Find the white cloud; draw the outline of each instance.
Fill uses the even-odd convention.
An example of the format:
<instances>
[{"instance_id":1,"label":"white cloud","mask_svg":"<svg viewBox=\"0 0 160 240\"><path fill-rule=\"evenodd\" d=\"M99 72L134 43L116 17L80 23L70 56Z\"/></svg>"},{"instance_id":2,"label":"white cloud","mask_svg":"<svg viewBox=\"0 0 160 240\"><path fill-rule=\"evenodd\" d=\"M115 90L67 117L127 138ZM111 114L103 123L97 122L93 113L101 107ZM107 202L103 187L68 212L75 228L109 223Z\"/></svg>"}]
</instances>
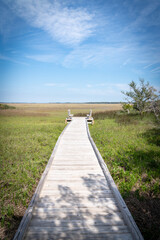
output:
<instances>
[{"instance_id":1,"label":"white cloud","mask_svg":"<svg viewBox=\"0 0 160 240\"><path fill-rule=\"evenodd\" d=\"M63 65L64 66L69 68L74 66L77 65L82 65L85 67L89 65L92 65L105 64L107 60L108 62L119 59L124 54L129 50L127 46L113 47L101 46L93 45L89 44L91 45L86 45L79 47L76 48L67 55L64 60Z\"/></svg>"},{"instance_id":2,"label":"white cloud","mask_svg":"<svg viewBox=\"0 0 160 240\"><path fill-rule=\"evenodd\" d=\"M126 84L120 83L113 83L105 82L105 83L89 84L86 85L86 87L91 88L95 88L95 90L98 88L110 89L110 91L119 90L119 91L124 90L128 90L129 88L130 87Z\"/></svg>"},{"instance_id":3,"label":"white cloud","mask_svg":"<svg viewBox=\"0 0 160 240\"><path fill-rule=\"evenodd\" d=\"M158 67L154 68L151 72L156 72L154 73L160 72L160 67Z\"/></svg>"},{"instance_id":4,"label":"white cloud","mask_svg":"<svg viewBox=\"0 0 160 240\"><path fill-rule=\"evenodd\" d=\"M45 62L49 63L50 62L54 62L55 61L55 57L52 55L27 55L26 57L33 60L41 62Z\"/></svg>"},{"instance_id":5,"label":"white cloud","mask_svg":"<svg viewBox=\"0 0 160 240\"><path fill-rule=\"evenodd\" d=\"M131 60L130 58L128 59L125 61L124 61L122 65L124 66L128 64Z\"/></svg>"},{"instance_id":6,"label":"white cloud","mask_svg":"<svg viewBox=\"0 0 160 240\"><path fill-rule=\"evenodd\" d=\"M156 62L155 62L151 64L146 65L144 68L145 69L150 69L148 70L152 73L159 73L160 71L160 66L157 65L159 65L159 61L158 61Z\"/></svg>"},{"instance_id":7,"label":"white cloud","mask_svg":"<svg viewBox=\"0 0 160 240\"><path fill-rule=\"evenodd\" d=\"M94 33L95 26L95 22L94 15L90 13L84 8L70 8L61 4L61 3L55 0L51 2L48 0L45 1L41 0L34 1L32 0L5 0L4 3L7 3L9 7L11 7L15 14L26 20L31 26L39 28L45 31L50 34L53 38L60 42L64 44L72 45L79 44Z\"/></svg>"},{"instance_id":8,"label":"white cloud","mask_svg":"<svg viewBox=\"0 0 160 240\"><path fill-rule=\"evenodd\" d=\"M3 60L12 62L18 64L20 64L28 66L30 64L28 64L24 62L15 60L11 58L0 54L0 60Z\"/></svg>"},{"instance_id":9,"label":"white cloud","mask_svg":"<svg viewBox=\"0 0 160 240\"><path fill-rule=\"evenodd\" d=\"M52 87L66 87L68 85L65 83L46 83L45 86Z\"/></svg>"},{"instance_id":10,"label":"white cloud","mask_svg":"<svg viewBox=\"0 0 160 240\"><path fill-rule=\"evenodd\" d=\"M146 69L153 66L154 65L156 64L154 63L150 63L152 64L149 64L145 66L144 65L144 69Z\"/></svg>"},{"instance_id":11,"label":"white cloud","mask_svg":"<svg viewBox=\"0 0 160 240\"><path fill-rule=\"evenodd\" d=\"M138 15L137 12L133 10L133 6L131 4L132 8L132 14L136 15L135 16L134 18L135 20L127 25L123 30L122 33L123 35L125 32L126 31L135 29L138 30L143 30L144 27L149 26L155 26L160 24L159 18L159 14L158 16L154 15L154 17L151 17L151 16L156 10L160 5L160 2L156 0L152 0L151 2L150 0L148 4L147 2L144 7L143 7L141 11L140 10Z\"/></svg>"},{"instance_id":12,"label":"white cloud","mask_svg":"<svg viewBox=\"0 0 160 240\"><path fill-rule=\"evenodd\" d=\"M87 88L91 88L93 86L91 84L87 84L86 86Z\"/></svg>"}]
</instances>

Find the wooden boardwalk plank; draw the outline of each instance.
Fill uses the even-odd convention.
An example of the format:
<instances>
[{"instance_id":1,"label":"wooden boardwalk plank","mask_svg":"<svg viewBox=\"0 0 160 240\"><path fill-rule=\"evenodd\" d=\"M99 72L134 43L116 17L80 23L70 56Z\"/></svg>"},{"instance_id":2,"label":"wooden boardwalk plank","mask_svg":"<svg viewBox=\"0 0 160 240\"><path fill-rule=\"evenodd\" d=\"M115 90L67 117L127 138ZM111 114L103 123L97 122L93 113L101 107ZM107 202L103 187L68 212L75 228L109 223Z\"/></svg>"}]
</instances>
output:
<instances>
[{"instance_id":1,"label":"wooden boardwalk plank","mask_svg":"<svg viewBox=\"0 0 160 240\"><path fill-rule=\"evenodd\" d=\"M33 205L31 205L31 215L28 210L29 219L27 223L22 226L23 231L20 229L14 240L20 239L39 240L52 239L58 240L62 239L85 240L102 239L127 240L136 239L142 240L143 238L139 235L134 234L135 229L130 227L124 217L124 211L119 206L119 201L116 197L108 179L107 179L103 169L99 162L98 156L89 137L85 118L73 118L73 121L70 123L61 136L50 162L43 175L43 180L38 191L37 191Z\"/></svg>"},{"instance_id":2,"label":"wooden boardwalk plank","mask_svg":"<svg viewBox=\"0 0 160 240\"><path fill-rule=\"evenodd\" d=\"M95 216L99 216L99 214L105 213L107 214L120 213L120 209L118 208L113 208L115 209L110 208L107 206L100 207L94 206L68 206L66 207L64 206L60 208L52 207L45 208L41 207L35 207L34 210L33 214L36 214L38 216L40 214L46 214L46 218L53 216L54 214L58 212L60 215L61 211L63 213L73 212L76 215L82 214L86 215L85 214L92 216L90 217L94 216L94 212L95 214ZM123 218L122 219L123 221Z\"/></svg>"},{"instance_id":3,"label":"wooden boardwalk plank","mask_svg":"<svg viewBox=\"0 0 160 240\"><path fill-rule=\"evenodd\" d=\"M89 226L115 226L113 225L119 226L124 225L124 223L121 218L116 216L115 218L104 219L106 220L104 221L99 220L95 221L91 219L88 220L80 218L79 216L79 218L76 216L70 216L70 218L64 219L63 220L57 219L57 220L53 218L47 219L44 218L44 219L34 217L32 220L32 226L39 227L56 227L60 225L63 227L67 227L69 225L76 226L80 226L85 225L85 227L89 228Z\"/></svg>"},{"instance_id":4,"label":"wooden boardwalk plank","mask_svg":"<svg viewBox=\"0 0 160 240\"><path fill-rule=\"evenodd\" d=\"M128 233L127 235L126 233L124 234L105 234L106 235L100 233L96 234L91 233L87 234L82 232L77 232L77 233L70 231L72 232L65 234L67 233L55 234L51 234L39 233L41 234L29 233L27 235L26 240L31 240L29 239L36 240L72 240L132 240L132 238L131 234Z\"/></svg>"},{"instance_id":5,"label":"wooden boardwalk plank","mask_svg":"<svg viewBox=\"0 0 160 240\"><path fill-rule=\"evenodd\" d=\"M91 212L87 210L88 211L84 211L84 209L80 209L79 213L72 210L70 210L66 211L66 208L65 211L58 211L54 211L54 214L49 215L47 219L46 218L46 214L42 212L34 212L33 215L32 221L42 221L45 225L45 221L50 223L51 222L55 221L56 222L57 220L62 222L65 221L69 220L70 221L75 220L73 221L78 221L82 220L87 222L86 223L90 222L95 222L100 221L104 224L111 225L124 225L124 221L122 219L122 215L120 212L116 212L108 213L99 209L96 211ZM94 220L96 216L97 220L97 221Z\"/></svg>"},{"instance_id":6,"label":"wooden boardwalk plank","mask_svg":"<svg viewBox=\"0 0 160 240\"><path fill-rule=\"evenodd\" d=\"M95 196L97 197L106 196L107 198L108 194L112 194L112 191L109 189L105 190L101 190L99 189L94 191L94 195L86 190L76 189L74 192L74 193L77 197L84 196L84 197L86 196L90 197ZM48 190L42 189L44 190L40 192L39 197L46 196L59 196L60 191L58 190L60 189L56 190L51 189L53 190ZM66 194L67 188L62 188L62 193L61 193L62 195L64 191L64 194ZM68 196L73 195L72 191L70 194L70 189L67 193Z\"/></svg>"},{"instance_id":7,"label":"wooden boardwalk plank","mask_svg":"<svg viewBox=\"0 0 160 240\"><path fill-rule=\"evenodd\" d=\"M53 235L59 233L63 233L72 231L73 232L77 232L77 231L85 233L97 233L99 232L104 234L111 233L127 233L129 232L127 226L121 225L116 225L118 226L112 225L113 226L97 225L91 225L85 226L85 223L84 223L77 225L72 223L72 224L67 223L69 224L66 226L56 226L56 227L34 226L29 227L28 231L31 233L52 233Z\"/></svg>"}]
</instances>

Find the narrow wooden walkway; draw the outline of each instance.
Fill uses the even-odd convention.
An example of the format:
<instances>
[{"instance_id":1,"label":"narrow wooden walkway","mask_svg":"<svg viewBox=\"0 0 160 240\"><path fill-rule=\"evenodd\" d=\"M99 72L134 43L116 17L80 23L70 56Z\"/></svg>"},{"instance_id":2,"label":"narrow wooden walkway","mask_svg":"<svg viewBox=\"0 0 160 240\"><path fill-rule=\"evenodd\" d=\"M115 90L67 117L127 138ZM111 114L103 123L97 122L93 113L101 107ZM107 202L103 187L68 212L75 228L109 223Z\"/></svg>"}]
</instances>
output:
<instances>
[{"instance_id":1,"label":"narrow wooden walkway","mask_svg":"<svg viewBox=\"0 0 160 240\"><path fill-rule=\"evenodd\" d=\"M101 157L89 134L85 118L74 118L64 131L59 140L52 156L39 185L37 190L16 234L14 239L39 240L46 240L50 239L54 240L67 239L77 240L112 239L117 240L143 239L135 223L117 189L106 167L102 161Z\"/></svg>"}]
</instances>

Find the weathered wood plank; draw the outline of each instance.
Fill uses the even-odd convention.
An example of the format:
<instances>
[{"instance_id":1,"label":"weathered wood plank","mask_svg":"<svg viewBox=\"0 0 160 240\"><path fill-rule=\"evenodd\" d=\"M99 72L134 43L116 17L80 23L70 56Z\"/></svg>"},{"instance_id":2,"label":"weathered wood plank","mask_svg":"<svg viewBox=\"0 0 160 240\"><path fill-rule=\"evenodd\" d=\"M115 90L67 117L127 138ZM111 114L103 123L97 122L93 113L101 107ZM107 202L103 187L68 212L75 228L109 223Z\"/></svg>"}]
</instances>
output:
<instances>
[{"instance_id":1,"label":"weathered wood plank","mask_svg":"<svg viewBox=\"0 0 160 240\"><path fill-rule=\"evenodd\" d=\"M83 190L77 189L74 192L74 193L77 197L82 196L88 196L86 197L97 196L107 196L107 194L112 194L112 191L109 189L105 190L101 190L99 189L94 191L94 195L91 193L93 192L89 192L87 188L87 190ZM49 190L43 189L39 195L39 197L46 196L60 196L60 192L62 195L63 191L65 195L68 189L67 187L66 190L62 188L62 191L58 189L59 190L53 190L55 189ZM67 193L69 196L71 194L72 196L73 193L69 191Z\"/></svg>"},{"instance_id":2,"label":"weathered wood plank","mask_svg":"<svg viewBox=\"0 0 160 240\"><path fill-rule=\"evenodd\" d=\"M88 199L91 201L106 201L106 199L111 198L115 199L114 198L112 193L102 194L104 193L102 193L97 196L90 193L91 194L86 193L86 195L84 195L76 194L76 198L80 199L79 200L87 198ZM46 193L39 194L41 195L39 197L40 199L43 198L45 199L46 198L52 201L61 200L59 199L63 197L63 193L62 192L60 196L60 192L56 191L58 192L54 192L54 194L50 195ZM73 197L73 195L74 194L70 193L68 194L67 195L68 199L69 198Z\"/></svg>"},{"instance_id":3,"label":"weathered wood plank","mask_svg":"<svg viewBox=\"0 0 160 240\"><path fill-rule=\"evenodd\" d=\"M86 170L87 167L88 171L93 170L97 170L98 167L98 169L100 168L99 165L96 164L92 165L94 164L90 164L86 165L88 164L83 165L79 163L80 164L74 165L74 164L70 166L71 165L63 165L55 164L54 167L49 168L52 170L64 170L64 171L68 170L72 171L75 170L73 171L78 170Z\"/></svg>"},{"instance_id":4,"label":"weathered wood plank","mask_svg":"<svg viewBox=\"0 0 160 240\"><path fill-rule=\"evenodd\" d=\"M90 142L89 144L88 140L62 140L59 145L59 147L64 146L74 146L76 145L81 146L85 146L83 145L90 147Z\"/></svg>"},{"instance_id":5,"label":"weathered wood plank","mask_svg":"<svg viewBox=\"0 0 160 240\"><path fill-rule=\"evenodd\" d=\"M57 198L53 197L44 196L46 197L40 197L37 202L37 203L48 204L52 204L53 202L53 206L55 204L59 204L63 203L67 201L67 199L70 199L69 205L73 200L74 204L72 205L83 204L84 206L92 204L96 204L104 206L111 204L116 204L116 201L114 197L107 198L102 196L94 197L95 196L90 197L78 196L74 194L70 195L72 194L67 195L69 194L65 195L61 195ZM68 202L67 203L68 205Z\"/></svg>"},{"instance_id":6,"label":"weathered wood plank","mask_svg":"<svg viewBox=\"0 0 160 240\"><path fill-rule=\"evenodd\" d=\"M77 160L70 158L68 160L66 159L54 159L54 162L55 166L61 166L59 165L64 166L68 165L66 166L70 167L68 166L78 166L76 165L81 166L89 166L87 165L92 166L90 165L96 166L97 164L96 160L91 160L93 161L89 160L84 161L86 160L84 160L80 161L82 160ZM53 167L51 167L51 170L55 168Z\"/></svg>"},{"instance_id":7,"label":"weathered wood plank","mask_svg":"<svg viewBox=\"0 0 160 240\"><path fill-rule=\"evenodd\" d=\"M38 208L42 208L47 210L51 210L51 212L54 207L56 209L61 208L69 208L73 207L73 209L78 210L76 209L83 208L96 208L107 207L109 210L118 211L118 207L116 203L109 202L105 201L99 202L101 201L93 202L78 202L78 198L76 203L76 199L74 202L66 203L66 201L61 201L60 199L60 202L41 202L43 201L36 202L36 207ZM107 200L109 199L108 197Z\"/></svg>"},{"instance_id":8,"label":"weathered wood plank","mask_svg":"<svg viewBox=\"0 0 160 240\"><path fill-rule=\"evenodd\" d=\"M84 144L84 143L80 145L78 143L76 144L74 143L73 145L67 144L61 144L63 143L59 144L59 146L57 150L57 152L63 147L64 150L70 150L74 151L72 150L79 151L93 151L93 150L92 146L88 144Z\"/></svg>"},{"instance_id":9,"label":"weathered wood plank","mask_svg":"<svg viewBox=\"0 0 160 240\"><path fill-rule=\"evenodd\" d=\"M38 228L45 227L51 227L49 228L58 227L60 224L62 228L63 227L67 227L69 224L71 227L71 224L74 228L74 226L78 226L76 227L84 225L87 227L92 226L97 226L95 227L102 226L114 226L112 225L119 226L124 225L123 221L120 218L119 220L115 219L108 219L108 221L102 223L102 221L86 220L69 220L71 219L63 220L48 220L46 219L42 220L32 219L31 227L40 227Z\"/></svg>"},{"instance_id":10,"label":"weathered wood plank","mask_svg":"<svg viewBox=\"0 0 160 240\"><path fill-rule=\"evenodd\" d=\"M84 176L81 174L76 174L76 172L73 174L67 174L61 175L63 174L59 173L54 174L54 171L53 173L49 173L47 176L46 181L74 181L74 179L76 183L76 181L80 181L86 183L89 181L90 181L94 184L98 183L105 184L105 181L107 185L107 183L106 179L102 177L98 179L95 180L89 176L87 175L89 174L84 175Z\"/></svg>"},{"instance_id":11,"label":"weathered wood plank","mask_svg":"<svg viewBox=\"0 0 160 240\"><path fill-rule=\"evenodd\" d=\"M111 226L100 225L94 226L95 225L84 226L83 224L79 226L69 225L68 223L68 226L61 226L61 225L57 227L46 227L42 226L40 227L30 226L28 230L29 233L52 233L53 235L59 233L71 232L77 232L77 231L82 233L101 233L105 234L110 233L128 233L128 229L127 226L122 225L118 226L113 225Z\"/></svg>"},{"instance_id":12,"label":"weathered wood plank","mask_svg":"<svg viewBox=\"0 0 160 240\"><path fill-rule=\"evenodd\" d=\"M35 227L53 227L57 227L61 225L62 227L66 227L69 225L76 226L80 226L84 225L86 228L90 226L119 226L124 225L124 223L122 219L117 217L112 219L107 219L107 221L103 221L96 219L98 220L94 220L88 219L90 220L82 219L77 219L74 215L75 219L76 220L67 218L66 220L60 219L56 220L56 219L43 219L32 218L32 222L30 226Z\"/></svg>"},{"instance_id":13,"label":"weathered wood plank","mask_svg":"<svg viewBox=\"0 0 160 240\"><path fill-rule=\"evenodd\" d=\"M60 210L60 208L52 207L45 207L47 208L40 207L36 207L35 205L34 212L35 214L44 213L48 215L48 216L52 216L56 213L54 212L67 212L67 213L72 211L73 212L77 213L77 214L81 213L85 214L86 213L92 215L94 213L98 214L107 213L116 213L116 212L120 213L120 210L118 208L112 209L105 206L101 207L94 206L88 206L77 207L79 208L72 206L68 207L63 206Z\"/></svg>"},{"instance_id":14,"label":"weathered wood plank","mask_svg":"<svg viewBox=\"0 0 160 240\"><path fill-rule=\"evenodd\" d=\"M77 151L73 149L74 150L70 150L66 151L62 149L58 151L57 150L56 157L60 157L60 155L63 159L66 155L66 157L73 157L71 158L75 157L76 153L77 155ZM88 152L85 152L85 157L88 158L94 159L95 155L94 156L94 152L86 151ZM83 159L84 153L84 152L80 151L78 154L79 158Z\"/></svg>"},{"instance_id":15,"label":"weathered wood plank","mask_svg":"<svg viewBox=\"0 0 160 240\"><path fill-rule=\"evenodd\" d=\"M54 163L56 159L57 160L59 161L62 160L67 160L65 161L71 160L71 159L75 161L78 160L83 161L81 162L85 161L83 162L88 161L94 161L94 159L96 163L97 161L97 159L95 155L93 154L87 154L87 155L83 153L79 154L76 153L75 155L71 155L67 154L68 155L63 154L62 156L62 154L57 156L57 154L54 158Z\"/></svg>"},{"instance_id":16,"label":"weathered wood plank","mask_svg":"<svg viewBox=\"0 0 160 240\"><path fill-rule=\"evenodd\" d=\"M66 183L68 184L64 183L54 183L54 185L47 182L48 183L44 183L42 190L43 192L44 188L46 190L58 190L62 189L65 190L65 189L69 191L70 189L70 191L74 191L78 189L81 190L85 190L89 189L90 185L86 186L85 184L81 184L79 183L75 184L74 182ZM98 190L98 189L102 190L106 190L110 189L109 186L105 185L106 186L101 185L97 186L99 185L94 185L94 188L92 188L92 193L94 190Z\"/></svg>"},{"instance_id":17,"label":"weathered wood plank","mask_svg":"<svg viewBox=\"0 0 160 240\"><path fill-rule=\"evenodd\" d=\"M59 174L61 172L61 174L67 174L65 175L70 174L68 175L73 174L71 175L75 174L77 175L79 174L84 175L82 174L89 176L87 177L91 176L95 177L95 179L99 177L97 176L102 176L104 177L103 173L101 169L102 168L98 168L95 170L87 170L89 169L85 170L83 168L82 170L80 169L76 171L73 171L69 169L70 170L63 170L65 171L61 170L61 171L55 169L50 169L49 173L53 173L54 174L58 173Z\"/></svg>"},{"instance_id":18,"label":"weathered wood plank","mask_svg":"<svg viewBox=\"0 0 160 240\"><path fill-rule=\"evenodd\" d=\"M98 209L97 213L96 211L91 212L87 210L88 211L81 211L81 208L79 212L78 212L71 210L65 211L61 211L64 209L57 211L56 212L55 210L53 215L48 215L45 213L41 212L37 213L33 213L32 221L46 221L50 222L59 220L60 221L65 221L70 220L68 221L76 220L74 221L84 220L82 221L86 220L87 222L92 221L97 221L99 220L103 223L110 225L125 225L123 219L122 214L119 212L114 212L110 213L104 212ZM30 223L33 224L33 223L34 222Z\"/></svg>"},{"instance_id":19,"label":"weathered wood plank","mask_svg":"<svg viewBox=\"0 0 160 240\"><path fill-rule=\"evenodd\" d=\"M56 169L52 170L52 169L48 172L47 179L48 177L49 176L56 176L58 177L60 175L66 177L81 177L83 179L93 180L95 183L101 181L103 184L105 181L107 185L107 183L106 178L104 176L100 168L96 169L98 170L93 169L89 170L77 169L75 170L74 168L74 171L69 169L67 170L68 169L62 170Z\"/></svg>"},{"instance_id":20,"label":"weathered wood plank","mask_svg":"<svg viewBox=\"0 0 160 240\"><path fill-rule=\"evenodd\" d=\"M103 202L103 203L99 201L100 202L90 202L84 203L73 201L70 202L62 201L61 203L61 200L58 204L58 202L46 203L48 202L43 203L39 202L36 202L36 207L39 208L43 208L49 210L53 211L51 210L54 208L70 208L72 207L76 209L79 208L91 208L98 207L96 208L107 207L109 210L118 211L118 207L117 204L113 203L111 203ZM69 199L67 200L69 201Z\"/></svg>"},{"instance_id":21,"label":"weathered wood plank","mask_svg":"<svg viewBox=\"0 0 160 240\"><path fill-rule=\"evenodd\" d=\"M82 232L78 233L80 232L76 233L70 232L71 233L66 233L54 234L54 236L51 232L51 234L39 233L28 233L25 239L28 240L49 240L47 239L52 240L133 240L132 235L128 233L122 234L115 234L115 233L110 234L96 233L97 234L91 233L87 234Z\"/></svg>"}]
</instances>

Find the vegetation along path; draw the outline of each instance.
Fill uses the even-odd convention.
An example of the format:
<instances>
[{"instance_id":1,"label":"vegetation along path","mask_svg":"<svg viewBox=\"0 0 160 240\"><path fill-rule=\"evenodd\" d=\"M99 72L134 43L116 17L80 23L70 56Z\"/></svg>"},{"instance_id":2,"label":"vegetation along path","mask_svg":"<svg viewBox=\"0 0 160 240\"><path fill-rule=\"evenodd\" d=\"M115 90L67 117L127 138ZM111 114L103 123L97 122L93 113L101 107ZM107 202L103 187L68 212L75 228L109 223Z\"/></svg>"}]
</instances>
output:
<instances>
[{"instance_id":1,"label":"vegetation along path","mask_svg":"<svg viewBox=\"0 0 160 240\"><path fill-rule=\"evenodd\" d=\"M134 239L143 239L140 232L122 198L104 162L89 133L88 126L84 117L75 117L67 126L60 136L45 170L30 204L22 220L14 239L72 239L76 240L87 239L121 239L125 240Z\"/></svg>"}]
</instances>

